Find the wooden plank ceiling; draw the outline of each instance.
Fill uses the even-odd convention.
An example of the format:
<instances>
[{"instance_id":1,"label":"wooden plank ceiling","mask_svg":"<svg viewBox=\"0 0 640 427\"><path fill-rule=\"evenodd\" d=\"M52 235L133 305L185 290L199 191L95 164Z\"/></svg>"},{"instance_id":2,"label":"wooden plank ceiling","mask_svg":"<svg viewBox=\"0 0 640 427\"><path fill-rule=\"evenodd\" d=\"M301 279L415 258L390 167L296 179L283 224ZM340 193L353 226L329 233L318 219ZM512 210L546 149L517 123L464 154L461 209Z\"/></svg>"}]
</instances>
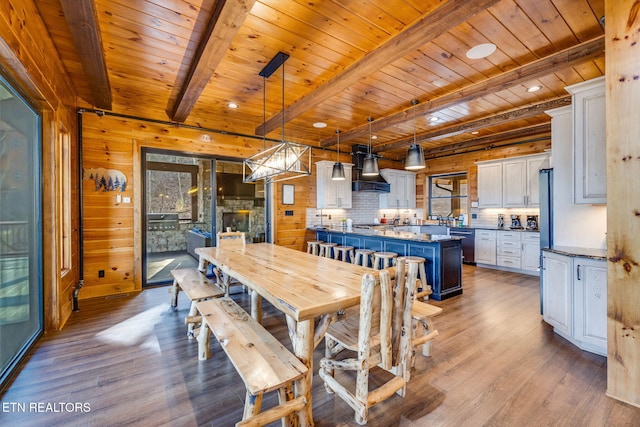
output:
<instances>
[{"instance_id":1,"label":"wooden plank ceiling","mask_svg":"<svg viewBox=\"0 0 640 427\"><path fill-rule=\"evenodd\" d=\"M115 113L151 119L182 122L211 129L256 136L256 151L262 147L261 134L276 140L285 139L315 146L335 148L335 129L341 129L341 144L369 144L368 117L372 117L373 150L388 158L402 159L414 137L425 149L427 158L482 144L494 144L506 139L533 137L549 131L549 118L543 111L570 102L563 87L605 74L603 29L604 0L261 0L94 0L95 11L71 17L69 0L38 0L38 7L63 61L76 86L83 107L109 109ZM291 57L267 79L259 76L260 70L280 51ZM490 42L498 48L486 58L470 59L465 55L471 47ZM534 84L542 88L535 93L526 90ZM318 121L328 124L323 129L312 126ZM236 103L240 108L230 109L228 103ZM102 43L102 54L95 49Z\"/></svg>"}]
</instances>

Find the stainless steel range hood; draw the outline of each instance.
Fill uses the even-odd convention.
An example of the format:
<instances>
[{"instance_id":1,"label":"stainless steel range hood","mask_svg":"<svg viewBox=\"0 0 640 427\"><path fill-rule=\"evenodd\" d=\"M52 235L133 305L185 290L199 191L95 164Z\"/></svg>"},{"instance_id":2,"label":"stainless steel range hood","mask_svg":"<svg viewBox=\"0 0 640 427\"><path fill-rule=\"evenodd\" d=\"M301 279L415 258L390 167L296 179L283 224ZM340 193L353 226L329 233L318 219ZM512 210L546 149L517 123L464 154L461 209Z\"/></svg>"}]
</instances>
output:
<instances>
[{"instance_id":1,"label":"stainless steel range hood","mask_svg":"<svg viewBox=\"0 0 640 427\"><path fill-rule=\"evenodd\" d=\"M352 191L359 192L390 193L390 185L381 175L371 176L362 176L362 172L363 162L368 152L368 147L365 145L353 145L352 148L353 177L352 186Z\"/></svg>"}]
</instances>

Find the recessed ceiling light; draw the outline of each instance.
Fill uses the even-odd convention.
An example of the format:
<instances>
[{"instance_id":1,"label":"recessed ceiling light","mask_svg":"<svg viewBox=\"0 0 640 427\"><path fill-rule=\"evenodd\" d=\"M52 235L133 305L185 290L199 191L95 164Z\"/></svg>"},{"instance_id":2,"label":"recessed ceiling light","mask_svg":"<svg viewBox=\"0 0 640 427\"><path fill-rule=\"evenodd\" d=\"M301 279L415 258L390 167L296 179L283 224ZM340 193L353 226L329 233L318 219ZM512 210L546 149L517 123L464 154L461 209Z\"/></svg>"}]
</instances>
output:
<instances>
[{"instance_id":1,"label":"recessed ceiling light","mask_svg":"<svg viewBox=\"0 0 640 427\"><path fill-rule=\"evenodd\" d=\"M314 124L313 122L313 127L318 128L324 128L328 125L326 123L322 122L315 122Z\"/></svg>"},{"instance_id":2,"label":"recessed ceiling light","mask_svg":"<svg viewBox=\"0 0 640 427\"><path fill-rule=\"evenodd\" d=\"M440 118L433 116L429 118L429 121L432 123L438 122L440 120L438 119Z\"/></svg>"},{"instance_id":3,"label":"recessed ceiling light","mask_svg":"<svg viewBox=\"0 0 640 427\"><path fill-rule=\"evenodd\" d=\"M466 54L467 58L472 59L479 59L484 58L494 53L496 49L496 45L489 43L481 44L469 49Z\"/></svg>"},{"instance_id":4,"label":"recessed ceiling light","mask_svg":"<svg viewBox=\"0 0 640 427\"><path fill-rule=\"evenodd\" d=\"M374 139L378 139L377 135L373 135L372 134L371 139L376 140Z\"/></svg>"},{"instance_id":5,"label":"recessed ceiling light","mask_svg":"<svg viewBox=\"0 0 640 427\"><path fill-rule=\"evenodd\" d=\"M228 105L229 108L233 109L237 109L239 107L238 104L237 104L233 102L229 102Z\"/></svg>"},{"instance_id":6,"label":"recessed ceiling light","mask_svg":"<svg viewBox=\"0 0 640 427\"><path fill-rule=\"evenodd\" d=\"M526 91L529 93L535 92L541 89L542 87L538 85L528 87Z\"/></svg>"},{"instance_id":7,"label":"recessed ceiling light","mask_svg":"<svg viewBox=\"0 0 640 427\"><path fill-rule=\"evenodd\" d=\"M479 131L472 131L471 133L472 135L476 135L479 134Z\"/></svg>"}]
</instances>

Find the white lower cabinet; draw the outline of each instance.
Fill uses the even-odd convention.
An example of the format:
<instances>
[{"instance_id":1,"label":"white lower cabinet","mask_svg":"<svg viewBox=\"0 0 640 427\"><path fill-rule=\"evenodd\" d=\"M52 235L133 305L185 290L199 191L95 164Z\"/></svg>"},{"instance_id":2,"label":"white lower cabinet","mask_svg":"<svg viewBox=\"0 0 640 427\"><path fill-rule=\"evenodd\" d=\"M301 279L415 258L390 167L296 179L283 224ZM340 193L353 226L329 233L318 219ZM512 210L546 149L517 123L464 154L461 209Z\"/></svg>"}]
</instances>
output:
<instances>
[{"instance_id":1,"label":"white lower cabinet","mask_svg":"<svg viewBox=\"0 0 640 427\"><path fill-rule=\"evenodd\" d=\"M566 338L570 340L573 330L573 316L572 312L573 300L572 267L572 262L571 257L545 252L543 256L542 285L543 299L543 317L546 322L554 327L555 331Z\"/></svg>"},{"instance_id":2,"label":"white lower cabinet","mask_svg":"<svg viewBox=\"0 0 640 427\"><path fill-rule=\"evenodd\" d=\"M574 335L584 349L598 353L606 356L607 346L607 274L606 261L595 260L582 258L574 258L576 276L574 280Z\"/></svg>"},{"instance_id":3,"label":"white lower cabinet","mask_svg":"<svg viewBox=\"0 0 640 427\"><path fill-rule=\"evenodd\" d=\"M497 232L497 265L499 266L517 269L521 269L521 232L515 231L503 231L501 230Z\"/></svg>"},{"instance_id":4,"label":"white lower cabinet","mask_svg":"<svg viewBox=\"0 0 640 427\"><path fill-rule=\"evenodd\" d=\"M521 273L533 275L539 275L540 255L540 233L531 231L503 230L492 230L476 229L475 248L475 263L487 266L496 266L492 268L504 269Z\"/></svg>"},{"instance_id":5,"label":"white lower cabinet","mask_svg":"<svg viewBox=\"0 0 640 427\"><path fill-rule=\"evenodd\" d=\"M484 230L480 229L476 230L475 239L475 246L474 250L475 262L479 264L496 265L497 261L496 252L496 230Z\"/></svg>"},{"instance_id":6,"label":"white lower cabinet","mask_svg":"<svg viewBox=\"0 0 640 427\"><path fill-rule=\"evenodd\" d=\"M522 245L521 268L522 270L533 271L539 271L540 263L540 233L536 232L528 232L522 233L521 240Z\"/></svg>"},{"instance_id":7,"label":"white lower cabinet","mask_svg":"<svg viewBox=\"0 0 640 427\"><path fill-rule=\"evenodd\" d=\"M584 350L606 356L607 352L607 272L606 261L576 256L570 256L544 251L543 256L542 285L543 317L545 321L554 327L554 331Z\"/></svg>"}]
</instances>

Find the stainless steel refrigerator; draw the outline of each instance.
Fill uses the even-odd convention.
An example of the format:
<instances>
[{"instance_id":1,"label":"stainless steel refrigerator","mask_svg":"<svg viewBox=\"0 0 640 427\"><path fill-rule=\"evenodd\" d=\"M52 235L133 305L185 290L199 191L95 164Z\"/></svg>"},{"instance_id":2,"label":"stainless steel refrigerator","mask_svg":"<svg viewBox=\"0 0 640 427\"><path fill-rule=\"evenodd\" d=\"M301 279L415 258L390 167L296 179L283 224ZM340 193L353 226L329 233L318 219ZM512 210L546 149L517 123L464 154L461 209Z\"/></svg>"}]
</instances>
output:
<instances>
[{"instance_id":1,"label":"stainless steel refrigerator","mask_svg":"<svg viewBox=\"0 0 640 427\"><path fill-rule=\"evenodd\" d=\"M552 247L553 243L553 168L541 169L539 172L539 180L540 204L539 219L540 243L541 249ZM542 315L544 308L543 305L543 267L543 255L541 250L540 257L540 311Z\"/></svg>"}]
</instances>

